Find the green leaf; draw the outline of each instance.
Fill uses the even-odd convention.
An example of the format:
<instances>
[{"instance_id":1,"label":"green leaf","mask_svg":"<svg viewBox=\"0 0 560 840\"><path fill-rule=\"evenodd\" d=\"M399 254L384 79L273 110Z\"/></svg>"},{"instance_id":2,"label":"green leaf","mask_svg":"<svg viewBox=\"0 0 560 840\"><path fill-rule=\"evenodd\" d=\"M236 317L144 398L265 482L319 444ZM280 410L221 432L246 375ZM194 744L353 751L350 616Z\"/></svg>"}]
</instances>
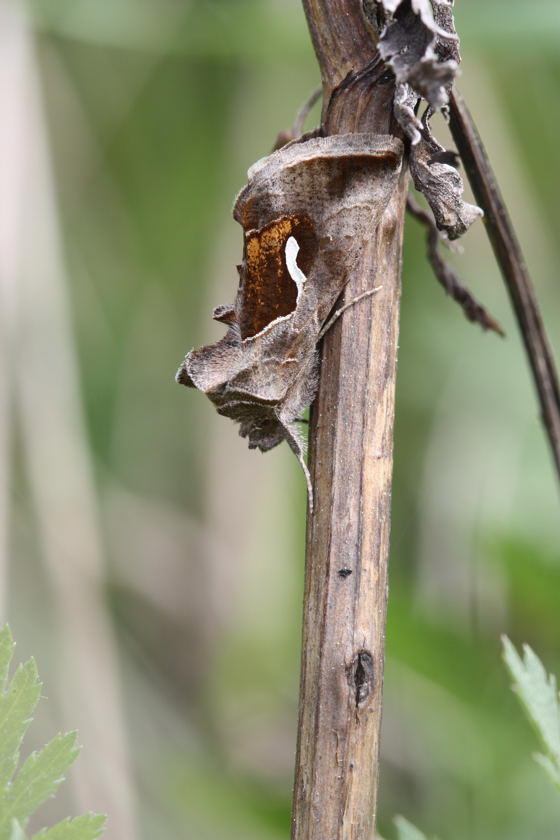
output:
<instances>
[{"instance_id":1,"label":"green leaf","mask_svg":"<svg viewBox=\"0 0 560 840\"><path fill-rule=\"evenodd\" d=\"M0 792L4 791L17 767L22 740L31 721L31 715L39 701L41 686L38 677L35 662L31 659L23 665L19 665L11 682L6 691L0 694Z\"/></svg>"},{"instance_id":2,"label":"green leaf","mask_svg":"<svg viewBox=\"0 0 560 840\"><path fill-rule=\"evenodd\" d=\"M398 816L394 818L394 823L397 829L397 836L398 840L427 840L426 836L418 829L402 816Z\"/></svg>"},{"instance_id":3,"label":"green leaf","mask_svg":"<svg viewBox=\"0 0 560 840\"><path fill-rule=\"evenodd\" d=\"M68 819L61 822L49 829L44 829L32 837L31 840L94 840L101 834L104 829L106 820L104 816L92 814L88 814L71 820Z\"/></svg>"},{"instance_id":4,"label":"green leaf","mask_svg":"<svg viewBox=\"0 0 560 840\"><path fill-rule=\"evenodd\" d=\"M8 675L13 653L14 643L9 629L6 625L0 632L0 840L26 840L24 828L26 821L44 801L55 794L68 768L80 751L76 745L77 733L59 734L40 751L32 753L25 761L15 776L20 757L21 742L31 721L31 716L40 698L41 685L34 660L30 660L17 668L12 680L8 682ZM49 829L42 830L34 837L43 840L94 840L103 832L105 817L89 814L72 820L66 820Z\"/></svg>"},{"instance_id":5,"label":"green leaf","mask_svg":"<svg viewBox=\"0 0 560 840\"><path fill-rule=\"evenodd\" d=\"M503 635L503 658L514 681L513 687L538 735L547 755L536 756L537 760L544 768L558 787L560 787L560 710L556 680L553 675L548 675L540 660L528 645L523 645L523 660L509 639Z\"/></svg>"},{"instance_id":6,"label":"green leaf","mask_svg":"<svg viewBox=\"0 0 560 840\"><path fill-rule=\"evenodd\" d=\"M534 755L535 760L541 765L552 781L560 789L560 769L546 756L538 753Z\"/></svg>"},{"instance_id":7,"label":"green leaf","mask_svg":"<svg viewBox=\"0 0 560 840\"><path fill-rule=\"evenodd\" d=\"M14 648L15 646L9 626L5 625L0 631L0 691L5 692L9 668L13 655Z\"/></svg>"},{"instance_id":8,"label":"green leaf","mask_svg":"<svg viewBox=\"0 0 560 840\"><path fill-rule=\"evenodd\" d=\"M11 832L9 836L9 840L27 840L26 836L18 820L12 820Z\"/></svg>"},{"instance_id":9,"label":"green leaf","mask_svg":"<svg viewBox=\"0 0 560 840\"><path fill-rule=\"evenodd\" d=\"M7 795L0 811L0 837L5 826L14 818L23 823L44 801L54 795L58 787L63 780L63 775L80 752L76 745L77 733L69 733L65 735L58 735L38 753L32 753L23 765Z\"/></svg>"}]
</instances>

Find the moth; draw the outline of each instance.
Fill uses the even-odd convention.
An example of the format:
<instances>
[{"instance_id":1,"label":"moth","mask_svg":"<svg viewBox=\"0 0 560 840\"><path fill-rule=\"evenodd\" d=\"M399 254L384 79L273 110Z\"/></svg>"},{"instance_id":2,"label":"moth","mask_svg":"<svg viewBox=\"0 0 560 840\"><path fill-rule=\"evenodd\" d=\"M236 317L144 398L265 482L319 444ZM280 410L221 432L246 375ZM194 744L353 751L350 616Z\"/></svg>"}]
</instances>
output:
<instances>
[{"instance_id":1,"label":"moth","mask_svg":"<svg viewBox=\"0 0 560 840\"><path fill-rule=\"evenodd\" d=\"M295 141L255 163L248 171L248 184L238 195L233 208L234 218L242 225L244 233L243 260L238 267L239 281L235 304L216 307L212 318L228 326L225 336L216 343L189 352L177 373L177 382L204 391L220 413L240 424L240 435L248 439L249 448L267 451L286 440L305 472L310 503L312 499L310 476L305 461L304 441L298 426L303 410L313 402L318 384L319 344L334 306L350 277L364 244L369 240L386 207L396 185L402 165L403 143L393 136L367 134L351 134Z\"/></svg>"}]
</instances>

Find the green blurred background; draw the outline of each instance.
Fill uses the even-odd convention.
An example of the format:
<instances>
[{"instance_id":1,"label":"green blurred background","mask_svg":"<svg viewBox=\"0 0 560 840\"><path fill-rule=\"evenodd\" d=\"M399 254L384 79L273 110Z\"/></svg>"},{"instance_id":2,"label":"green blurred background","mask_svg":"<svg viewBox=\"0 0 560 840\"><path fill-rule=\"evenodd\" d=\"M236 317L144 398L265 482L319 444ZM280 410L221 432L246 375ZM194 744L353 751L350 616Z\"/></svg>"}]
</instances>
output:
<instances>
[{"instance_id":1,"label":"green blurred background","mask_svg":"<svg viewBox=\"0 0 560 840\"><path fill-rule=\"evenodd\" d=\"M37 745L59 729L79 728L84 748L64 795L41 812L37 824L89 809L110 813L108 840L278 840L289 837L290 791L295 747L303 561L305 487L297 462L284 446L263 457L247 449L232 423L217 416L206 399L173 383L183 353L224 333L209 317L213 306L233 300L242 236L229 211L250 163L266 154L319 79L298 0L37 0L26 5L4 0L0 10L0 425L0 598L23 656L36 655L48 699L33 730ZM379 829L393 838L392 816L400 812L440 840L558 838L559 798L530 757L536 743L511 693L500 659L499 633L530 643L552 671L560 672L558 495L528 370L507 299L481 224L470 231L453 261L461 275L507 328L505 342L472 327L438 287L426 263L422 232L410 221L406 234L398 389L389 617ZM553 343L560 348L558 261L560 9L556 0L457 0L455 17L464 42L461 86L482 131L529 260Z\"/></svg>"}]
</instances>

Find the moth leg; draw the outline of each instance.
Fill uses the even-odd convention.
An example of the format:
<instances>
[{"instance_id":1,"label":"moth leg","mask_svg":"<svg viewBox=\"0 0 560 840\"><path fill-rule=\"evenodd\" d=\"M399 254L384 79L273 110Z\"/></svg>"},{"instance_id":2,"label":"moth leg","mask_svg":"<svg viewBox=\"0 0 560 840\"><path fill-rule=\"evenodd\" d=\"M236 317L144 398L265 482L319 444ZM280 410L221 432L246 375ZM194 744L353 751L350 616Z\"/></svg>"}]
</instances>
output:
<instances>
[{"instance_id":1,"label":"moth leg","mask_svg":"<svg viewBox=\"0 0 560 840\"><path fill-rule=\"evenodd\" d=\"M338 319L346 310L363 299L372 295L381 289L382 285L368 290L357 296L343 306L330 317L322 328L319 334L318 341L319 342Z\"/></svg>"},{"instance_id":2,"label":"moth leg","mask_svg":"<svg viewBox=\"0 0 560 840\"><path fill-rule=\"evenodd\" d=\"M310 475L305 458L305 449L303 441L297 428L290 423L284 426L286 435L286 439L290 447L294 453L304 473L306 481L307 489L309 513L311 515L313 511L313 505L314 501L312 484Z\"/></svg>"}]
</instances>

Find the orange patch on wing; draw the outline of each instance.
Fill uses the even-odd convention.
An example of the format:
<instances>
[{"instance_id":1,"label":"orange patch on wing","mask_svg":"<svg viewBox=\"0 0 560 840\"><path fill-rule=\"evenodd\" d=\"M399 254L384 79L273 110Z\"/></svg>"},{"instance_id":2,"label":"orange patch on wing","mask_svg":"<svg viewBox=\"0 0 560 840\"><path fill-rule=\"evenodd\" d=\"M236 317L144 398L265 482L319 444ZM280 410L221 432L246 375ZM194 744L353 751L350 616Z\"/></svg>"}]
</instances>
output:
<instances>
[{"instance_id":1,"label":"orange patch on wing","mask_svg":"<svg viewBox=\"0 0 560 840\"><path fill-rule=\"evenodd\" d=\"M297 288L287 269L285 254L286 244L290 236L294 237L300 247L297 262L303 273L307 276L312 264L316 250L316 239L312 223L307 216L286 216L272 222L258 231L253 231L246 235L244 261L241 274L240 300L237 308L241 337L245 338L256 335L275 319L288 315L295 310L297 298Z\"/></svg>"}]
</instances>

